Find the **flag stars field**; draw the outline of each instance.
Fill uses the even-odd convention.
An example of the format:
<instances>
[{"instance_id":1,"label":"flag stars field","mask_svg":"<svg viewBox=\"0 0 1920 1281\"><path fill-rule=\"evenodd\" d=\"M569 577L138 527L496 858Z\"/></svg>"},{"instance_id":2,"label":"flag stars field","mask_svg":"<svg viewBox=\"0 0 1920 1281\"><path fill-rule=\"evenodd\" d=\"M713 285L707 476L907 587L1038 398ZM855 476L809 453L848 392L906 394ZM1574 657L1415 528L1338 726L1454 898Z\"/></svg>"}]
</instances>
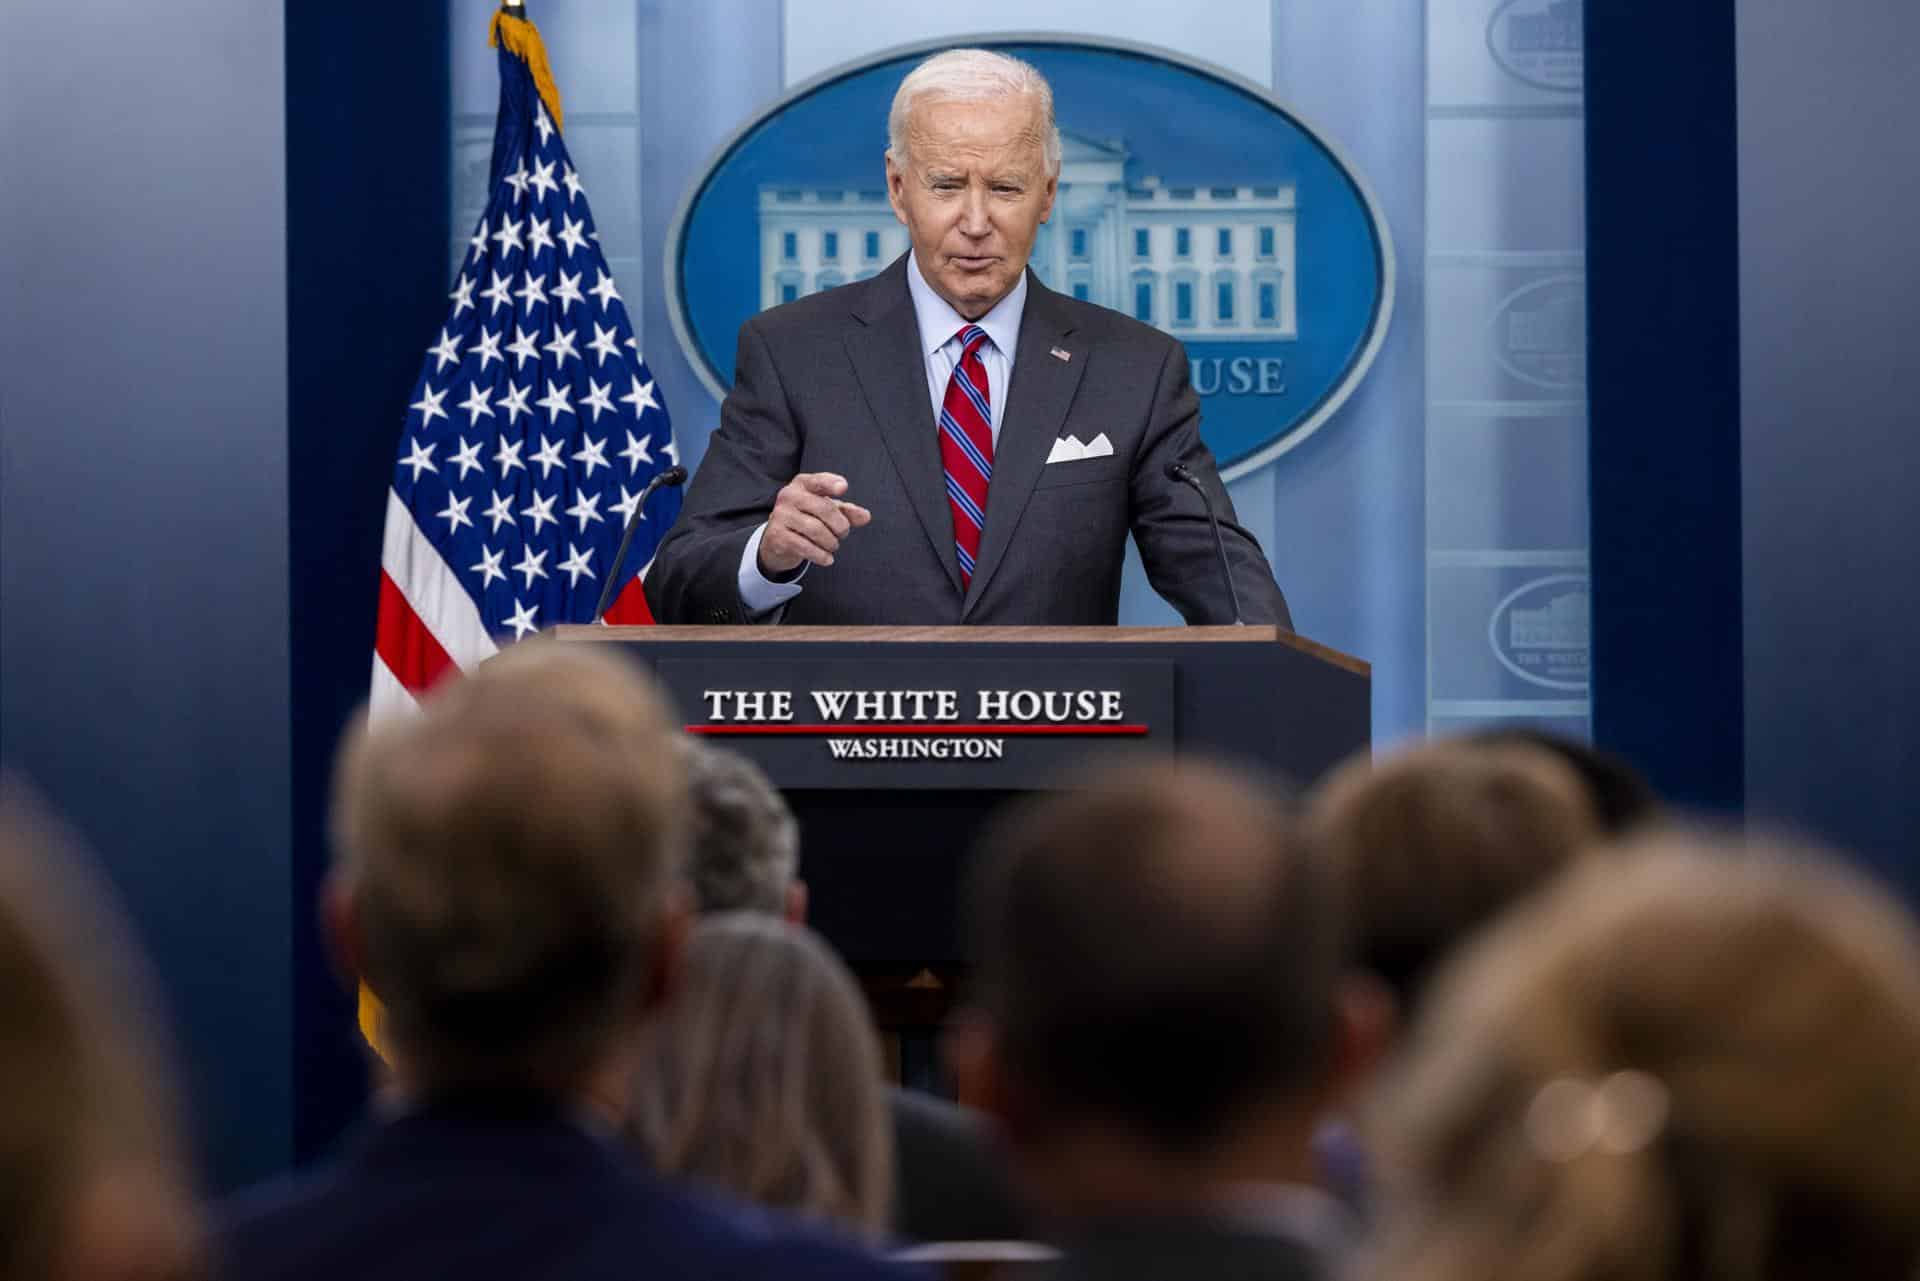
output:
<instances>
[{"instance_id":1,"label":"flag stars field","mask_svg":"<svg viewBox=\"0 0 1920 1281\"><path fill-rule=\"evenodd\" d=\"M677 454L670 421L596 234L586 184L573 164L556 115L541 101L524 61L501 50L503 103L488 197L446 285L448 302L409 397L394 459L382 568L392 590L382 590L375 696L412 699L449 663L464 670L504 645L555 623L588 621L626 523L638 516L634 544L617 583L609 620L648 620L637 578L679 509L678 491L662 489L638 512L639 493Z\"/></svg>"}]
</instances>

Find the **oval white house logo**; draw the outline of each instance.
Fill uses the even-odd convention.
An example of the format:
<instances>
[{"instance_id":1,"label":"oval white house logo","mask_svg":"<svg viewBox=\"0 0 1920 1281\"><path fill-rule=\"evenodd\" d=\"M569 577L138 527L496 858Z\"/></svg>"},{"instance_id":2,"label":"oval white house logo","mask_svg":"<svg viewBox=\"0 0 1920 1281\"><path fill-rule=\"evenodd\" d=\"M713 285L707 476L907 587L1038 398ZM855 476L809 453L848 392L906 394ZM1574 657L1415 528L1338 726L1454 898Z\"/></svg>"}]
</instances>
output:
<instances>
[{"instance_id":1,"label":"oval white house logo","mask_svg":"<svg viewBox=\"0 0 1920 1281\"><path fill-rule=\"evenodd\" d=\"M1047 287L1136 316L1183 341L1203 408L1203 435L1229 478L1263 465L1308 437L1336 411L1362 379L1385 337L1393 298L1393 256L1384 218L1364 183L1329 141L1257 85L1166 51L1078 37L1025 36L977 41L1034 63L1053 85L1064 156L1053 215L1035 243L1031 267ZM908 249L908 238L886 201L882 160L887 110L900 79L926 55L967 41L944 40L902 48L836 69L796 88L721 146L684 198L666 246L670 311L688 359L717 398L731 385L737 328L759 310L876 274Z\"/></svg>"},{"instance_id":2,"label":"oval white house logo","mask_svg":"<svg viewBox=\"0 0 1920 1281\"><path fill-rule=\"evenodd\" d=\"M1577 93L1583 89L1584 52L1582 0L1506 0L1492 13L1487 30L1487 45L1494 59L1507 73L1529 86L1550 91Z\"/></svg>"},{"instance_id":3,"label":"oval white house logo","mask_svg":"<svg viewBox=\"0 0 1920 1281\"><path fill-rule=\"evenodd\" d=\"M1507 594L1495 607L1489 620L1488 637L1496 658L1508 671L1531 684L1551 689L1585 693L1589 686L1591 658L1589 577L1582 572L1549 575L1532 581Z\"/></svg>"},{"instance_id":4,"label":"oval white house logo","mask_svg":"<svg viewBox=\"0 0 1920 1281\"><path fill-rule=\"evenodd\" d=\"M1584 278L1562 273L1534 281L1508 294L1494 309L1494 356L1509 375L1532 387L1556 391L1571 391L1584 388L1586 380L1586 307Z\"/></svg>"}]
</instances>

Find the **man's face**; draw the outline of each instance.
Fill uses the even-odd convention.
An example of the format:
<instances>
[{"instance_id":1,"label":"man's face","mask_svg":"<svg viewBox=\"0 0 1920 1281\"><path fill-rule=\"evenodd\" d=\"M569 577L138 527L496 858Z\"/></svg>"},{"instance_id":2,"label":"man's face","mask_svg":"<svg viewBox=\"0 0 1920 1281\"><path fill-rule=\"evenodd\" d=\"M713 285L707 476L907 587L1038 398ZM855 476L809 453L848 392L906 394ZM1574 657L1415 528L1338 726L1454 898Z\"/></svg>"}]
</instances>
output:
<instances>
[{"instance_id":1,"label":"man's face","mask_svg":"<svg viewBox=\"0 0 1920 1281\"><path fill-rule=\"evenodd\" d=\"M966 319L978 320L1014 288L1026 266L1039 227L1050 215L1057 182L1045 164L1038 113L1031 97L1019 96L987 101L921 101L909 115L907 164L903 169L889 156L886 168L891 207L909 232L917 263L930 286Z\"/></svg>"}]
</instances>

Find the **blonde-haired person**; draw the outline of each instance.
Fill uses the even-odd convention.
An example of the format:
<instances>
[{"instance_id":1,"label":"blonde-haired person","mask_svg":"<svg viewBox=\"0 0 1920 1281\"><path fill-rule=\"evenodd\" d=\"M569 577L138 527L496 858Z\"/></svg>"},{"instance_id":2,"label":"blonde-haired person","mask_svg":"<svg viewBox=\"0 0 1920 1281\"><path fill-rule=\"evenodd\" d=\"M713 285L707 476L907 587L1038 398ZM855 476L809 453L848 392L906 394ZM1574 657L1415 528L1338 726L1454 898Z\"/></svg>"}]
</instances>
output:
<instances>
[{"instance_id":1,"label":"blonde-haired person","mask_svg":"<svg viewBox=\"0 0 1920 1281\"><path fill-rule=\"evenodd\" d=\"M662 820L684 826L686 759L676 748L670 712L660 695L632 661L605 650L539 636L500 651L469 674L441 685L429 695L424 707L445 710L459 704L518 696L539 701L627 751L643 785L651 789ZM383 1087L390 1084L391 1051L387 1008L374 987L360 976L357 1019L362 1037L377 1059L376 1072ZM677 831L668 839L677 846L687 834ZM671 857L676 870L682 855L677 852Z\"/></svg>"},{"instance_id":2,"label":"blonde-haired person","mask_svg":"<svg viewBox=\"0 0 1920 1281\"><path fill-rule=\"evenodd\" d=\"M0 1281L180 1281L203 1274L201 1228L179 1130L169 1068L144 1014L150 1006L144 974L104 889L88 874L84 858L38 811L21 786L0 778L0 1047Z\"/></svg>"},{"instance_id":3,"label":"blonde-haired person","mask_svg":"<svg viewBox=\"0 0 1920 1281\"><path fill-rule=\"evenodd\" d=\"M1488 744L1459 738L1434 740L1374 760L1364 753L1342 765L1312 792L1307 817L1312 838L1343 884L1350 911L1351 938L1360 968L1387 985L1402 1016L1410 1018L1427 979L1448 952L1527 894L1545 884L1604 835L1597 808L1573 768L1541 747L1515 743Z\"/></svg>"},{"instance_id":4,"label":"blonde-haired person","mask_svg":"<svg viewBox=\"0 0 1920 1281\"><path fill-rule=\"evenodd\" d=\"M1672 834L1647 838L1617 858L1583 868L1491 932L1438 981L1402 1072L1386 1087L1376 1121L1390 1196L1372 1276L1401 1281L1795 1281L1915 1281L1920 1256L1920 944L1912 923L1882 896L1806 851L1755 848Z\"/></svg>"},{"instance_id":5,"label":"blonde-haired person","mask_svg":"<svg viewBox=\"0 0 1920 1281\"><path fill-rule=\"evenodd\" d=\"M701 918L685 952L679 989L664 1017L648 1029L634 1087L629 1133L654 1166L665 1174L703 1183L755 1203L832 1222L862 1237L877 1238L887 1225L892 1182L892 1141L878 1040L861 993L846 968L812 932L761 912L730 912Z\"/></svg>"},{"instance_id":6,"label":"blonde-haired person","mask_svg":"<svg viewBox=\"0 0 1920 1281\"><path fill-rule=\"evenodd\" d=\"M675 721L662 694L637 666L610 654L532 651L429 696L416 715L358 728L344 743L335 779L332 867L323 894L323 919L336 953L384 999L391 1084L359 1135L327 1163L249 1191L227 1208L220 1245L225 1276L283 1281L418 1281L425 1276L536 1277L556 1281L626 1275L640 1258L654 1277L726 1276L739 1281L886 1278L894 1271L825 1234L747 1217L673 1188L644 1170L620 1141L640 1033L671 995L683 939L684 778L671 744Z\"/></svg>"}]
</instances>

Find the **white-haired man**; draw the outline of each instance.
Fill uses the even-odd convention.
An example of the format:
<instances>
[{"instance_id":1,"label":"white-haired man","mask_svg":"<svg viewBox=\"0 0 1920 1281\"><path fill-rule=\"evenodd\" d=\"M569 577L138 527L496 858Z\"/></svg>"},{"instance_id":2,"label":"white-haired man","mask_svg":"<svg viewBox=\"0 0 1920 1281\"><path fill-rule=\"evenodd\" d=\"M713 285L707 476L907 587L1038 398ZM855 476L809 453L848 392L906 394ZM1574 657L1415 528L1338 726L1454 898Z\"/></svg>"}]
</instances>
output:
<instances>
[{"instance_id":1,"label":"white-haired man","mask_svg":"<svg viewBox=\"0 0 1920 1281\"><path fill-rule=\"evenodd\" d=\"M1032 65L987 50L959 49L926 59L902 81L891 107L885 173L892 210L909 231L912 250L877 276L764 312L741 327L734 386L677 524L662 543L645 586L656 618L689 623L1111 624L1117 621L1125 540L1131 531L1152 585L1192 623L1231 623L1235 615L1201 498L1171 471L1182 467L1215 498L1244 622L1292 623L1259 544L1236 522L1198 428L1199 410L1182 345L1147 324L1047 289L1026 266L1040 226L1051 215L1061 160L1050 87Z\"/></svg>"}]
</instances>

